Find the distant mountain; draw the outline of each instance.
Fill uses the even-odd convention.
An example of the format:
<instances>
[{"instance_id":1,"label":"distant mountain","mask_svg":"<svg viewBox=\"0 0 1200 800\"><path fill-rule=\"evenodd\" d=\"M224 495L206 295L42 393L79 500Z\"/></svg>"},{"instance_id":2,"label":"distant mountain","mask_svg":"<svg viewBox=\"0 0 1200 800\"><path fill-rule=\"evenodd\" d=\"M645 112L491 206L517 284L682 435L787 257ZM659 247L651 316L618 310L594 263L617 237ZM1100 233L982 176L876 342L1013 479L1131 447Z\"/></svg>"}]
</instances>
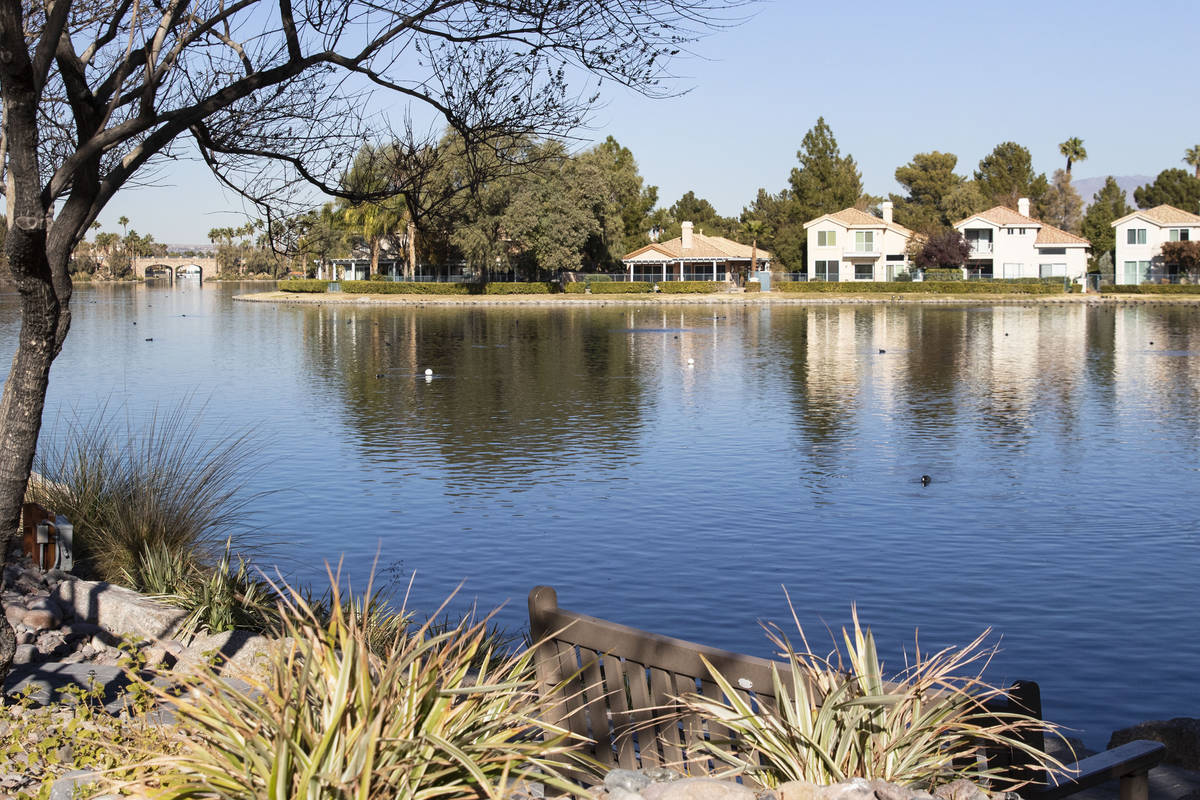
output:
<instances>
[{"instance_id":1,"label":"distant mountain","mask_svg":"<svg viewBox=\"0 0 1200 800\"><path fill-rule=\"evenodd\" d=\"M1103 186L1106 180L1106 176L1077 179L1072 181L1074 187L1083 200L1085 209L1091 203L1095 195ZM1137 207L1132 194L1135 189L1147 184L1153 183L1155 177L1142 175L1133 175L1131 176L1114 176L1119 187L1125 191L1127 201L1131 207Z\"/></svg>"}]
</instances>

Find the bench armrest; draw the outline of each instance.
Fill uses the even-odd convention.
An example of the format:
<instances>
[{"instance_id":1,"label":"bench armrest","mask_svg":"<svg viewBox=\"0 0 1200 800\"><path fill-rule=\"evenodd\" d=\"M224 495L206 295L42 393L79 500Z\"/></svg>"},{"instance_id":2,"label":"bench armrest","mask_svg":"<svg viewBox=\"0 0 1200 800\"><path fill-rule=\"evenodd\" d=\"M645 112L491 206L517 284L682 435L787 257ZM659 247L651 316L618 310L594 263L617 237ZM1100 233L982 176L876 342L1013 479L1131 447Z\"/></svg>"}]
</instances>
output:
<instances>
[{"instance_id":1,"label":"bench armrest","mask_svg":"<svg viewBox=\"0 0 1200 800\"><path fill-rule=\"evenodd\" d=\"M1028 787L1021 791L1022 796L1031 800L1057 800L1117 778L1122 779L1121 800L1144 800L1147 794L1146 773L1162 761L1167 750L1161 742L1137 740L1089 757L1067 766L1066 772L1051 776L1051 785ZM1141 778L1141 784L1124 780Z\"/></svg>"}]
</instances>

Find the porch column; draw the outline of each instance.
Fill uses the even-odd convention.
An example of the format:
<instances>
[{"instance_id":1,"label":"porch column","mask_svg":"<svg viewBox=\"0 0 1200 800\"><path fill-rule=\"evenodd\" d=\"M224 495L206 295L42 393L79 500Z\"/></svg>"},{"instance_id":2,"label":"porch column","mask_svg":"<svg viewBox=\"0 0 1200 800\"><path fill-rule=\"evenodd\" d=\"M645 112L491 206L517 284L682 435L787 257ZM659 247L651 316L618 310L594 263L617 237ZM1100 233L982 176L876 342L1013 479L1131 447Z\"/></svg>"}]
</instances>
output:
<instances>
[{"instance_id":1,"label":"porch column","mask_svg":"<svg viewBox=\"0 0 1200 800\"><path fill-rule=\"evenodd\" d=\"M666 282L667 268L667 262L663 261L662 264L662 282Z\"/></svg>"},{"instance_id":2,"label":"porch column","mask_svg":"<svg viewBox=\"0 0 1200 800\"><path fill-rule=\"evenodd\" d=\"M634 265L632 261L629 264L629 281L632 282L633 280L633 273Z\"/></svg>"},{"instance_id":3,"label":"porch column","mask_svg":"<svg viewBox=\"0 0 1200 800\"><path fill-rule=\"evenodd\" d=\"M712 270L713 282L717 281L717 261L714 259L712 263Z\"/></svg>"}]
</instances>

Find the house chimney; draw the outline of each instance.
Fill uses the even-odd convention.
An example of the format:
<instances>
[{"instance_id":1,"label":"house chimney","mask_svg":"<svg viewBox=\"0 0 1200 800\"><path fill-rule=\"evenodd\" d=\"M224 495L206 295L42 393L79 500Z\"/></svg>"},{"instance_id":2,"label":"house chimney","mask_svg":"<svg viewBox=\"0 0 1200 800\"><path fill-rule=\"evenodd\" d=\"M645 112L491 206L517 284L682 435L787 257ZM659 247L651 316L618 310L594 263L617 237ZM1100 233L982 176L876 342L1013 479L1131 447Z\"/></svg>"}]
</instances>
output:
<instances>
[{"instance_id":1,"label":"house chimney","mask_svg":"<svg viewBox=\"0 0 1200 800\"><path fill-rule=\"evenodd\" d=\"M893 221L893 205L892 201L888 200L882 203L882 217L884 222L890 225Z\"/></svg>"},{"instance_id":2,"label":"house chimney","mask_svg":"<svg viewBox=\"0 0 1200 800\"><path fill-rule=\"evenodd\" d=\"M690 221L686 221L682 223L681 248L684 250L689 250L693 248L693 223Z\"/></svg>"},{"instance_id":3,"label":"house chimney","mask_svg":"<svg viewBox=\"0 0 1200 800\"><path fill-rule=\"evenodd\" d=\"M1018 213L1029 218L1030 214L1030 202L1029 198L1018 198Z\"/></svg>"}]
</instances>

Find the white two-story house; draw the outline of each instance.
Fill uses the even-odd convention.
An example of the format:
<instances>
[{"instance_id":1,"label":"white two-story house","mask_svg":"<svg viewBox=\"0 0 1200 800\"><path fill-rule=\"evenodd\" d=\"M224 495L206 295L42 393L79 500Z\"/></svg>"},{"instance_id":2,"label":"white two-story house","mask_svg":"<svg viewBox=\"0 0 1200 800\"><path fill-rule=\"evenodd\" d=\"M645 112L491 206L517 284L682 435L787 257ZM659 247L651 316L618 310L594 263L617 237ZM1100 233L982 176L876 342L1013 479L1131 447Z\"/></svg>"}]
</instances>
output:
<instances>
[{"instance_id":1,"label":"white two-story house","mask_svg":"<svg viewBox=\"0 0 1200 800\"><path fill-rule=\"evenodd\" d=\"M1179 282L1179 272L1175 265L1165 263L1162 256L1162 244L1171 241L1200 241L1200 216L1165 204L1150 209L1140 210L1114 221L1112 225L1116 230L1114 276L1116 284L1139 284L1145 282Z\"/></svg>"},{"instance_id":2,"label":"white two-story house","mask_svg":"<svg viewBox=\"0 0 1200 800\"><path fill-rule=\"evenodd\" d=\"M882 219L855 208L849 208L825 215L804 224L807 234L807 276L810 281L893 281L897 274L908 271L907 247L914 235L912 231L892 220L893 204L886 200L882 205Z\"/></svg>"},{"instance_id":3,"label":"white two-story house","mask_svg":"<svg viewBox=\"0 0 1200 800\"><path fill-rule=\"evenodd\" d=\"M971 276L986 279L1000 279L1058 277L1074 280L1082 277L1087 272L1087 257L1090 241L1030 217L1029 198L1020 198L1017 212L1003 206L996 206L955 223L953 227L961 232L971 248L966 267Z\"/></svg>"}]
</instances>

